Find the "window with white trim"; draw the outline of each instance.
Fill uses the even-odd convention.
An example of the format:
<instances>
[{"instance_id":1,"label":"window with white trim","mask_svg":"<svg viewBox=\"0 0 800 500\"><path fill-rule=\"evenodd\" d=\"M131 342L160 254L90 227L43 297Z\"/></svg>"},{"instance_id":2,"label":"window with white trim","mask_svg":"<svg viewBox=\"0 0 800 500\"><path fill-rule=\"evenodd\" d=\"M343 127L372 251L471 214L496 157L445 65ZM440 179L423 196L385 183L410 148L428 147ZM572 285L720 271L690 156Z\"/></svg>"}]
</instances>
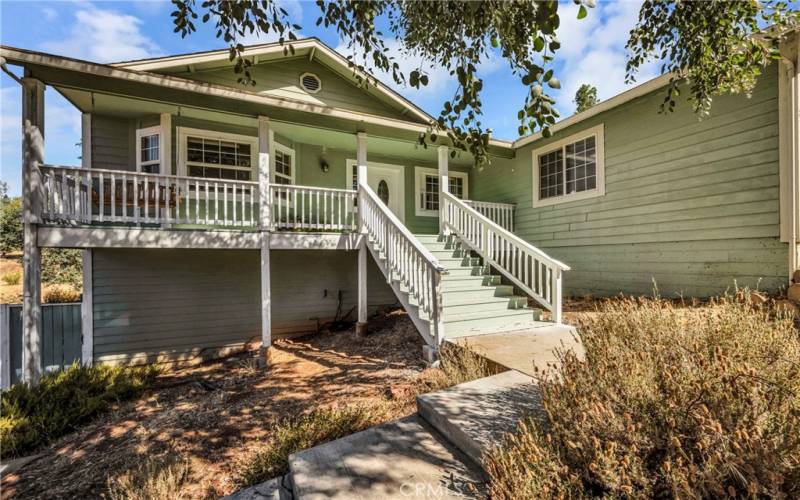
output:
<instances>
[{"instance_id":1,"label":"window with white trim","mask_svg":"<svg viewBox=\"0 0 800 500\"><path fill-rule=\"evenodd\" d=\"M257 141L255 137L201 130L180 128L178 133L180 142L182 167L188 176L220 179L250 181L255 179L255 168L257 164Z\"/></svg>"},{"instance_id":2,"label":"window with white trim","mask_svg":"<svg viewBox=\"0 0 800 500\"><path fill-rule=\"evenodd\" d=\"M416 167L415 172L415 204L417 216L439 216L439 174L437 169L421 167ZM468 195L468 174L463 172L449 171L449 192L458 198L465 199Z\"/></svg>"},{"instance_id":3,"label":"window with white trim","mask_svg":"<svg viewBox=\"0 0 800 500\"><path fill-rule=\"evenodd\" d=\"M155 126L136 130L136 142L137 146L136 163L137 171L156 174L160 173L161 155L161 141L162 135L160 126Z\"/></svg>"},{"instance_id":4,"label":"window with white trim","mask_svg":"<svg viewBox=\"0 0 800 500\"><path fill-rule=\"evenodd\" d=\"M542 206L604 195L603 124L589 129L533 151L533 207Z\"/></svg>"},{"instance_id":5,"label":"window with white trim","mask_svg":"<svg viewBox=\"0 0 800 500\"><path fill-rule=\"evenodd\" d=\"M295 155L293 150L278 143L274 143L274 152L275 158L273 176L273 183L288 185L295 183Z\"/></svg>"}]
</instances>

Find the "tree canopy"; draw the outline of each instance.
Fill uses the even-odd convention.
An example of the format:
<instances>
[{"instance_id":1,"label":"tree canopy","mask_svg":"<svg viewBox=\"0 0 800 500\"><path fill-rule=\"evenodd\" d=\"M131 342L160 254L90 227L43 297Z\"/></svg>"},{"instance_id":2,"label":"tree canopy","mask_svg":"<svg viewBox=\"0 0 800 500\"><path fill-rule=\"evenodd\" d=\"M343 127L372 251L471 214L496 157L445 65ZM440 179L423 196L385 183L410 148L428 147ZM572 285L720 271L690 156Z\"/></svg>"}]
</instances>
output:
<instances>
[{"instance_id":1,"label":"tree canopy","mask_svg":"<svg viewBox=\"0 0 800 500\"><path fill-rule=\"evenodd\" d=\"M589 84L582 84L576 92L574 100L576 107L576 112L579 113L588 109L597 104L598 100L597 91L596 87Z\"/></svg>"},{"instance_id":2,"label":"tree canopy","mask_svg":"<svg viewBox=\"0 0 800 500\"><path fill-rule=\"evenodd\" d=\"M426 64L445 68L458 83L453 97L443 102L439 114L419 140L424 145L446 135L458 149L470 152L478 165L488 162L487 150L491 131L482 124L483 104L481 98L484 82L477 74L480 63L499 54L528 91L517 114L519 136L540 131L546 138L559 116L551 91L562 86L552 67L561 44L556 35L560 22L558 1L525 0L509 2L503 0L418 2L411 0L316 0L319 13L317 24L336 33L351 52L347 56L354 70L376 69L388 73L396 83L418 88L428 84L428 76L422 68ZM698 113L707 113L713 96L719 92L749 92L765 64L778 57L778 41L796 24L797 12L781 0L712 0L701 2L682 0L645 0L628 42L627 82L634 81L639 67L652 60L662 61L661 71L675 73L666 93L662 110L673 110L681 79L689 79L689 98ZM244 54L243 38L255 35L276 35L288 54L301 27L276 0L173 0L175 31L186 37L196 31L196 22L213 25L217 36L227 43L241 83L254 84L249 68L253 64ZM400 43L400 58L411 54L422 63L417 68L405 73L387 47L391 39ZM577 18L586 18L596 0L573 0L579 5ZM377 26L388 26L385 34ZM775 29L762 31L768 24ZM370 84L368 77L361 82Z\"/></svg>"}]
</instances>

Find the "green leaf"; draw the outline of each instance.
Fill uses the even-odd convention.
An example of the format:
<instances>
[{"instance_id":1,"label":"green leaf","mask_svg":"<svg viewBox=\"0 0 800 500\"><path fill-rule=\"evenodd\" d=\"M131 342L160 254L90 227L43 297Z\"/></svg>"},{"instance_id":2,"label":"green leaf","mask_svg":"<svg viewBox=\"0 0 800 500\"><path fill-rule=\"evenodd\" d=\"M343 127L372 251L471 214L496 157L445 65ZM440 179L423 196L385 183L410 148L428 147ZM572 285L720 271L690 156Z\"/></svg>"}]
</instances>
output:
<instances>
[{"instance_id":1,"label":"green leaf","mask_svg":"<svg viewBox=\"0 0 800 500\"><path fill-rule=\"evenodd\" d=\"M587 11L584 5L581 5L578 12L577 17L578 20L582 19L586 17L588 12Z\"/></svg>"}]
</instances>

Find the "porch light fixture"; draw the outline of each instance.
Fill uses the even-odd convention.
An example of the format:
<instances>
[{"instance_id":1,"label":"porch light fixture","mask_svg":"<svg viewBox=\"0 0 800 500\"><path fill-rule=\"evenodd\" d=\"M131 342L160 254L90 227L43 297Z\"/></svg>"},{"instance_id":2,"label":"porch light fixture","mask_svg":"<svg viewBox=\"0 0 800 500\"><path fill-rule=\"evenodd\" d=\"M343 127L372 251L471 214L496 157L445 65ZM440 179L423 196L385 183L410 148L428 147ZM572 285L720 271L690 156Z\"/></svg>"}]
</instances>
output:
<instances>
[{"instance_id":1,"label":"porch light fixture","mask_svg":"<svg viewBox=\"0 0 800 500\"><path fill-rule=\"evenodd\" d=\"M323 145L320 158L320 168L323 173L327 173L328 172L330 168L329 164L326 159L327 148Z\"/></svg>"}]
</instances>

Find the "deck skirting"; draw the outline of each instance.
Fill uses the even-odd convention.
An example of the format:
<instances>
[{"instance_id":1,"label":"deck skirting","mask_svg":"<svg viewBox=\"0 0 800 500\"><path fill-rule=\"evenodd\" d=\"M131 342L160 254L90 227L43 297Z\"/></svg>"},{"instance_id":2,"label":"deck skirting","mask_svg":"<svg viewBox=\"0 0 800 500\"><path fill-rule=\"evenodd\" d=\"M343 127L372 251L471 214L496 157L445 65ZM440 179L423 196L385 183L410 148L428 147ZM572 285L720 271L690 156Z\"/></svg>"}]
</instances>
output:
<instances>
[{"instance_id":1,"label":"deck skirting","mask_svg":"<svg viewBox=\"0 0 800 500\"><path fill-rule=\"evenodd\" d=\"M38 242L40 247L81 248L148 248L177 249L259 249L261 245L261 233L257 231L174 229L127 227L61 227L39 226L38 231ZM355 233L288 232L272 232L270 236L270 248L277 250L357 250L361 242L362 235Z\"/></svg>"}]
</instances>

